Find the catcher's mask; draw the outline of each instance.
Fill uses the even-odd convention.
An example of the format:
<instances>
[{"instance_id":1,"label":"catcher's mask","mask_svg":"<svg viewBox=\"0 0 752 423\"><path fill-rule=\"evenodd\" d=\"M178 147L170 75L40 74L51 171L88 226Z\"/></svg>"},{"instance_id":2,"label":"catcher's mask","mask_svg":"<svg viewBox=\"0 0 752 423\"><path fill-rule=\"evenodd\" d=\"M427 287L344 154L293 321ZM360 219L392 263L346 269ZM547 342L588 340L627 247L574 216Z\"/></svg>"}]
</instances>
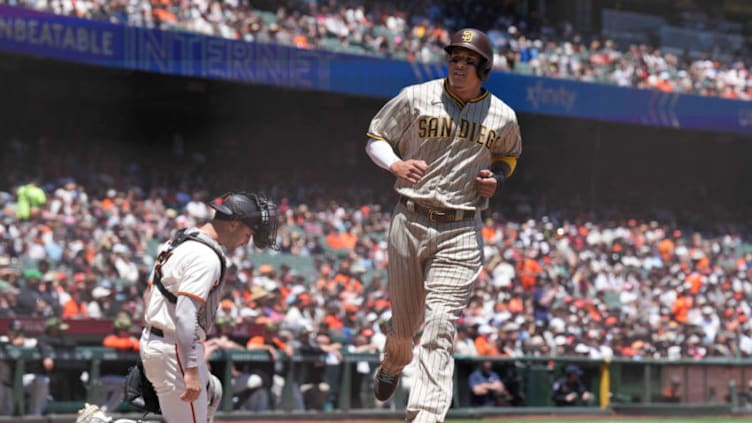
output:
<instances>
[{"instance_id":1,"label":"catcher's mask","mask_svg":"<svg viewBox=\"0 0 752 423\"><path fill-rule=\"evenodd\" d=\"M228 192L208 203L216 212L214 219L221 220L237 220L245 224L253 230L253 241L255 246L261 249L268 248L277 249L276 238L278 223L278 210L276 204L261 194L241 192Z\"/></svg>"}]
</instances>

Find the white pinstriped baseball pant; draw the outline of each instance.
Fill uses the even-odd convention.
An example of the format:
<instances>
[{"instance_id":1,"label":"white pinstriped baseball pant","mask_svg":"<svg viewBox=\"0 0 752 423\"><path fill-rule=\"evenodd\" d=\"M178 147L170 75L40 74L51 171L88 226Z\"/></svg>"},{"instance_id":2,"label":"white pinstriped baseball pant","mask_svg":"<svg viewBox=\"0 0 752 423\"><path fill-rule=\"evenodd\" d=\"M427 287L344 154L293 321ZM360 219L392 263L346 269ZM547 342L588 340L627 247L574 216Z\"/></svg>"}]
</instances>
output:
<instances>
[{"instance_id":1,"label":"white pinstriped baseball pant","mask_svg":"<svg viewBox=\"0 0 752 423\"><path fill-rule=\"evenodd\" d=\"M407 408L407 421L422 423L442 422L451 404L454 366L453 347L456 331L456 322L465 308L482 265L482 238L480 233L481 223L479 213L472 219L449 223L431 223L426 216L409 210L399 202L395 208L388 236L388 287L392 310L392 330L385 347L384 370L390 374L398 374L412 359L412 338L425 322L418 350L418 373L410 391Z\"/></svg>"}]
</instances>

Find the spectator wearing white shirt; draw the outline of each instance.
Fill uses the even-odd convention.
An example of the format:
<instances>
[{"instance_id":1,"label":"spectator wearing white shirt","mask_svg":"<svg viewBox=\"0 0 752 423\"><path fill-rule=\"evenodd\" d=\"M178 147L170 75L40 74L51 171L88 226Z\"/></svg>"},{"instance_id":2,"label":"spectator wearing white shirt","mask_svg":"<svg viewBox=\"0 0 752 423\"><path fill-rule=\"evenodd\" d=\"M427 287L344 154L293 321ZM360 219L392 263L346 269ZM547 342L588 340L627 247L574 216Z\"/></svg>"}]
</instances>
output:
<instances>
[{"instance_id":1,"label":"spectator wearing white shirt","mask_svg":"<svg viewBox=\"0 0 752 423\"><path fill-rule=\"evenodd\" d=\"M190 216L194 218L198 222L202 222L208 220L211 216L210 209L207 205L203 198L203 194L199 192L195 192L192 196L192 200L186 204L185 208L185 212Z\"/></svg>"},{"instance_id":2,"label":"spectator wearing white shirt","mask_svg":"<svg viewBox=\"0 0 752 423\"><path fill-rule=\"evenodd\" d=\"M468 327L464 325L458 325L457 330L457 336L455 340L454 354L457 356L468 356L472 357L479 356L473 339L470 335L470 331Z\"/></svg>"},{"instance_id":3,"label":"spectator wearing white shirt","mask_svg":"<svg viewBox=\"0 0 752 423\"><path fill-rule=\"evenodd\" d=\"M706 305L701 308L701 317L696 322L697 325L701 327L704 333L703 342L705 344L709 344L713 343L720 328L720 321L717 314L712 306Z\"/></svg>"}]
</instances>

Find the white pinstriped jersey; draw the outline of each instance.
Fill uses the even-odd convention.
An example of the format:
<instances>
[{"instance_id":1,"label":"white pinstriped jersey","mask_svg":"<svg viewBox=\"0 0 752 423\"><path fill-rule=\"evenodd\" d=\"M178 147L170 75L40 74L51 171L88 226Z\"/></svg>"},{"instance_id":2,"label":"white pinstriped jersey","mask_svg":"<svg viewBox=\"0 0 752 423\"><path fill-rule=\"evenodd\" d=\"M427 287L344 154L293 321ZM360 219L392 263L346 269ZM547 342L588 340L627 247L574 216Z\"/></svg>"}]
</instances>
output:
<instances>
[{"instance_id":1,"label":"white pinstriped jersey","mask_svg":"<svg viewBox=\"0 0 752 423\"><path fill-rule=\"evenodd\" d=\"M481 169L489 169L493 162L505 161L512 173L522 150L520 132L515 113L508 105L484 89L479 97L465 103L448 90L448 79L438 79L406 87L399 94L384 105L371 122L368 133L369 138L384 140L390 143L402 160L424 160L428 166L428 170L420 182L414 185L398 178L394 186L398 193L413 199L425 206L469 210L480 210L488 207L488 200L479 196L474 182Z\"/></svg>"},{"instance_id":2,"label":"white pinstriped jersey","mask_svg":"<svg viewBox=\"0 0 752 423\"><path fill-rule=\"evenodd\" d=\"M198 311L198 323L200 328L196 341L204 341L207 333L212 327L223 291L223 283L220 279L221 268L217 254L208 246L196 241L187 240L175 248L161 267L162 275L161 282L168 291L176 295L185 295L198 300L201 304ZM175 315L176 305L168 301L155 286L152 286L145 308L145 320L147 325L158 327L170 333L175 333ZM201 231L190 231L196 233L203 239L213 244L221 251L221 247L205 233ZM166 248L166 243L159 252ZM154 279L152 274L150 281Z\"/></svg>"}]
</instances>

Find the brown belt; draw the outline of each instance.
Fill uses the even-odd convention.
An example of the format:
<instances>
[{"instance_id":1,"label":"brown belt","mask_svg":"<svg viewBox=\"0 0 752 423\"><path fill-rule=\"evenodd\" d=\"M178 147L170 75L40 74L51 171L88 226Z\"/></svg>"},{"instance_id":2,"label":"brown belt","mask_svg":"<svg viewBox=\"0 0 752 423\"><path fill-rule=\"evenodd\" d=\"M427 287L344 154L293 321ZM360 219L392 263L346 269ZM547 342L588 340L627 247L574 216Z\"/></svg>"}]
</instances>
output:
<instances>
[{"instance_id":1,"label":"brown belt","mask_svg":"<svg viewBox=\"0 0 752 423\"><path fill-rule=\"evenodd\" d=\"M404 196L400 196L400 202L410 209L411 206L413 211L426 217L430 221L434 223L449 223L473 219L475 216L475 212L468 210L442 209L430 208L422 206L416 202Z\"/></svg>"},{"instance_id":2,"label":"brown belt","mask_svg":"<svg viewBox=\"0 0 752 423\"><path fill-rule=\"evenodd\" d=\"M160 329L152 326L149 330L151 334L164 338L164 332Z\"/></svg>"}]
</instances>

